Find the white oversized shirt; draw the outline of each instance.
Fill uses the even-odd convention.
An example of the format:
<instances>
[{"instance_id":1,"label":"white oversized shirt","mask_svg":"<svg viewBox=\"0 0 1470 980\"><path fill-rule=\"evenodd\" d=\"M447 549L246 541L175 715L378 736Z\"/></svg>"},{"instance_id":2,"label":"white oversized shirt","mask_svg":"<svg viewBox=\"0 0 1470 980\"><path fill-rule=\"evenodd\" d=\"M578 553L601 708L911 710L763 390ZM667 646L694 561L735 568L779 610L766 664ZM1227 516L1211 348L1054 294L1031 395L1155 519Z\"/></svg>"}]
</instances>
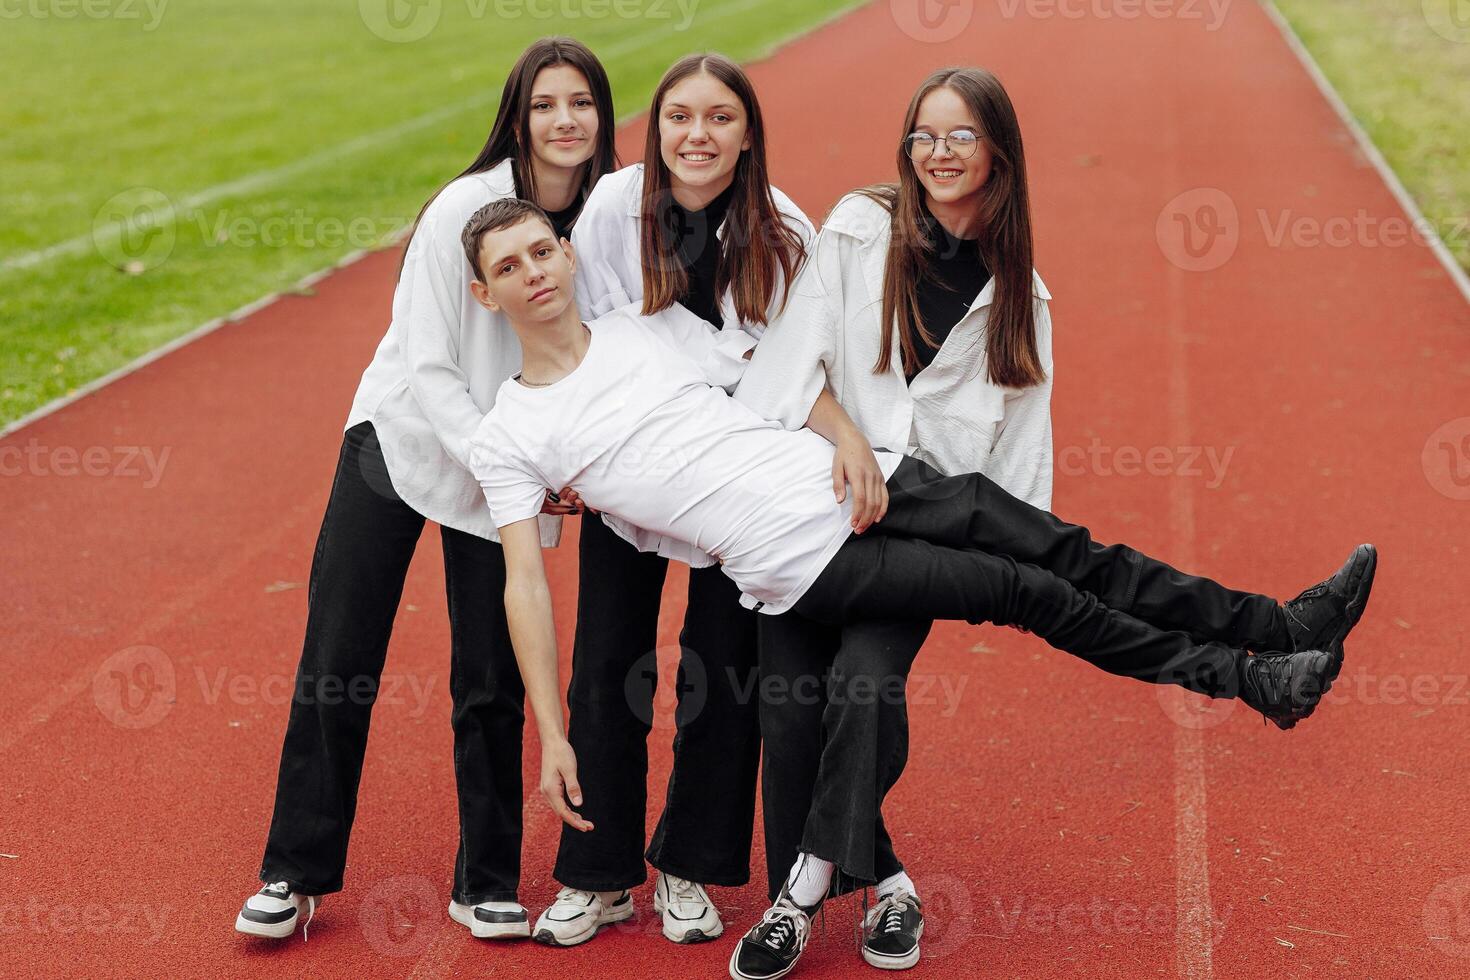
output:
<instances>
[{"instance_id":1,"label":"white oversized shirt","mask_svg":"<svg viewBox=\"0 0 1470 980\"><path fill-rule=\"evenodd\" d=\"M773 615L784 611L800 598L851 534L852 500L836 503L829 478L835 447L809 429L789 431L730 398L721 387L735 377L706 323L678 305L644 319L635 303L587 323L591 335L585 356L572 372L548 386L532 388L508 380L474 437L473 466L500 527L537 514L547 488L571 486L590 507L719 559L722 571L742 589L742 604ZM878 462L886 478L896 469L902 457L882 452Z\"/></svg>"},{"instance_id":2,"label":"white oversized shirt","mask_svg":"<svg viewBox=\"0 0 1470 980\"><path fill-rule=\"evenodd\" d=\"M880 347L884 266L891 234L889 212L879 203L858 193L839 200L820 232L808 262L794 283L790 302L767 328L735 395L745 405L793 430L804 425L825 384L872 445L916 456L948 474L981 472L1018 498L1049 511L1052 497L1052 433L1050 407L1053 369L1049 293L1034 269L1035 330L1045 381L1025 390L998 386L988 380L985 344L986 322L996 286L992 277L942 344L932 363L906 384L895 330L889 372L873 374Z\"/></svg>"},{"instance_id":3,"label":"white oversized shirt","mask_svg":"<svg viewBox=\"0 0 1470 980\"><path fill-rule=\"evenodd\" d=\"M577 257L575 296L583 318L598 317L614 309L641 302L644 297L640 240L644 167L640 161L601 178L589 196L573 230L572 240ZM655 552L697 567L711 563L708 558L691 552L687 546L618 520L616 516L604 514L603 518L610 528L642 551ZM719 344L742 351L748 347L745 337L760 338L764 326L739 320L731 291L727 289L719 299L723 327L714 334ZM771 187L772 197L785 223L799 235L803 245L809 248L815 234L812 224L798 206L778 188ZM769 321L777 312L783 294L779 282L766 316ZM715 234L723 240L726 225L723 221ZM717 330L712 324L705 324L708 331Z\"/></svg>"},{"instance_id":4,"label":"white oversized shirt","mask_svg":"<svg viewBox=\"0 0 1470 980\"><path fill-rule=\"evenodd\" d=\"M458 178L441 191L429 205L411 239L393 299L391 322L360 382L345 428L370 420L377 433L393 488L411 508L438 524L498 542L496 525L469 465L469 441L504 381L521 370L520 342L503 315L490 312L475 301L468 287L474 276L461 245L461 233L470 216L488 203L517 194L509 160L484 173ZM561 517L541 515L540 529L543 546L555 546L560 540Z\"/></svg>"}]
</instances>

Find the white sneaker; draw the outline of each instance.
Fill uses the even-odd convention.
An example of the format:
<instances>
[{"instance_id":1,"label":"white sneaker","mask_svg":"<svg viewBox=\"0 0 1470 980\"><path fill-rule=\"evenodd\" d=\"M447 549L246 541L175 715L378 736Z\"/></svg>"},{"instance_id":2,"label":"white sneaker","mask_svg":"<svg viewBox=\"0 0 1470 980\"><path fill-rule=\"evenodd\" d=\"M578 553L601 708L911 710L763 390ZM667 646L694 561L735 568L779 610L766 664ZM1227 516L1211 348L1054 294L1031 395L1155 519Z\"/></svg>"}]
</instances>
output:
<instances>
[{"instance_id":1,"label":"white sneaker","mask_svg":"<svg viewBox=\"0 0 1470 980\"><path fill-rule=\"evenodd\" d=\"M306 926L310 921L319 902L319 897L300 895L292 892L285 881L266 884L258 893L247 899L237 917L235 927L240 933L269 938L286 938L295 930L303 908L307 913ZM303 926L303 939L307 937Z\"/></svg>"},{"instance_id":2,"label":"white sneaker","mask_svg":"<svg viewBox=\"0 0 1470 980\"><path fill-rule=\"evenodd\" d=\"M663 935L672 942L683 944L700 942L715 939L723 933L724 926L703 885L660 872L657 879L654 900L654 910L662 916Z\"/></svg>"},{"instance_id":3,"label":"white sneaker","mask_svg":"<svg viewBox=\"0 0 1470 980\"><path fill-rule=\"evenodd\" d=\"M451 901L448 912L453 920L467 927L475 938L494 939L528 938L531 934L526 910L517 902L486 902L471 906Z\"/></svg>"},{"instance_id":4,"label":"white sneaker","mask_svg":"<svg viewBox=\"0 0 1470 980\"><path fill-rule=\"evenodd\" d=\"M594 938L600 926L626 920L636 913L629 891L613 892L597 892L564 887L558 892L556 900L538 919L532 937L535 941L552 946L573 946Z\"/></svg>"}]
</instances>

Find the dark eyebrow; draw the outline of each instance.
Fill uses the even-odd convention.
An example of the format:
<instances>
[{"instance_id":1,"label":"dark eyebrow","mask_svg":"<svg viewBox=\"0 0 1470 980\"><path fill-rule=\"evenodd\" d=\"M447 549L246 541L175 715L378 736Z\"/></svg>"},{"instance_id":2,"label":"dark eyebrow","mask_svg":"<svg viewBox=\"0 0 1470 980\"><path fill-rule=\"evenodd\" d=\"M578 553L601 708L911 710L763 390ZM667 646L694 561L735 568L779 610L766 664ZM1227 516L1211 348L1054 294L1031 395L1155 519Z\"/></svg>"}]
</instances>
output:
<instances>
[{"instance_id":1,"label":"dark eyebrow","mask_svg":"<svg viewBox=\"0 0 1470 980\"><path fill-rule=\"evenodd\" d=\"M493 268L498 268L507 262L516 259L515 254L507 254L489 264ZM531 249L533 250L548 245L553 247L557 244L549 237L545 237L532 244Z\"/></svg>"},{"instance_id":2,"label":"dark eyebrow","mask_svg":"<svg viewBox=\"0 0 1470 980\"><path fill-rule=\"evenodd\" d=\"M530 97L532 101L538 100L552 100L556 97L552 95L543 93L534 94ZM591 97L591 93L586 91L579 91L571 94L570 98L574 98L582 96Z\"/></svg>"},{"instance_id":3,"label":"dark eyebrow","mask_svg":"<svg viewBox=\"0 0 1470 980\"><path fill-rule=\"evenodd\" d=\"M967 129L978 133L980 128L977 124L966 122L958 125L953 129ZM916 124L916 131L923 130L932 130L934 127L924 125Z\"/></svg>"},{"instance_id":4,"label":"dark eyebrow","mask_svg":"<svg viewBox=\"0 0 1470 980\"><path fill-rule=\"evenodd\" d=\"M738 110L738 107L731 104L721 103L710 107L711 110L719 109ZM690 107L681 103L666 103L664 108L672 108L689 109Z\"/></svg>"}]
</instances>

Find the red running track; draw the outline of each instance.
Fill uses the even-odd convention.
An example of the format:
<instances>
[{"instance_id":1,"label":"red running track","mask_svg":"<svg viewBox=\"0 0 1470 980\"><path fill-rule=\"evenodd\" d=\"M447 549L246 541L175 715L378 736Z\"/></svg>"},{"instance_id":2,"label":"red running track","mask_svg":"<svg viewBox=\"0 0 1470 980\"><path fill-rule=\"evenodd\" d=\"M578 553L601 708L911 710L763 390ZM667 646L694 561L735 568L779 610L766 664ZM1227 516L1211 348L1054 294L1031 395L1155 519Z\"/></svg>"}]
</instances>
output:
<instances>
[{"instance_id":1,"label":"red running track","mask_svg":"<svg viewBox=\"0 0 1470 980\"><path fill-rule=\"evenodd\" d=\"M1345 245L1312 246L1311 230L1330 220L1404 221L1401 210L1258 6L1174 4L1175 16L1103 16L1109 6L1015 3L941 7L970 22L953 40L900 25L887 2L868 5L752 66L772 128L775 179L818 218L845 188L888 176L902 108L930 67L980 62L1005 78L1027 132L1041 271L1056 297L1058 512L1227 582L1286 596L1326 574L1361 539L1383 551L1376 595L1327 706L1292 734L1105 675L1011 631L938 628L914 672L913 761L891 800L891 827L930 909L920 976L1443 976L1464 973L1470 939L1463 747L1470 735L1464 663L1470 508L1447 466L1470 422L1470 313L1430 250L1359 232ZM351 391L385 323L396 254L379 254L207 337L6 438L0 448L38 451L41 462L0 482L6 636L0 734L6 772L0 827L0 972L33 976L184 975L720 975L734 940L764 907L761 885L716 891L729 931L711 945L678 949L660 938L645 885L640 923L575 950L475 943L445 917L455 840L442 587L436 539L427 535L408 584L370 745L346 890L326 901L306 943L261 944L232 933L233 914L254 885L305 609L304 582ZM527 800L522 899L536 912L553 896L554 819L534 795ZM858 970L852 906L834 903L797 975ZM574 532L552 559L565 654L574 606ZM61 476L69 450L104 446L111 477ZM667 772L672 711L662 703L652 752L655 803ZM1191 217L1207 270L1193 272L1173 213ZM160 479L112 448L133 446L165 460ZM669 601L663 640L672 647L682 603ZM534 787L539 754L531 734L525 780ZM1205 205L1235 207L1212 225Z\"/></svg>"}]
</instances>

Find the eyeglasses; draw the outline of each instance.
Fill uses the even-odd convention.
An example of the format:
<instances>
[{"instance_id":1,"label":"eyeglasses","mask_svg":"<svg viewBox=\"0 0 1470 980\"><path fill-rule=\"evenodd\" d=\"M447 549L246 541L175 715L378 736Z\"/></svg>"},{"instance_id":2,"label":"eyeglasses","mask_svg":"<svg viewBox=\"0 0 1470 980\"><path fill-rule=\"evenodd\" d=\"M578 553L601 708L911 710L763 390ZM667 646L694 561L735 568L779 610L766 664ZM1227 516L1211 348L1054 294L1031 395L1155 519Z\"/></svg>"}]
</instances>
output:
<instances>
[{"instance_id":1,"label":"eyeglasses","mask_svg":"<svg viewBox=\"0 0 1470 980\"><path fill-rule=\"evenodd\" d=\"M963 160L974 155L977 146L982 137L970 130L960 129L950 132L947 136L937 137L929 133L919 132L912 133L904 138L903 145L910 159L916 161L928 159L936 151L938 142L944 142L952 155Z\"/></svg>"}]
</instances>

